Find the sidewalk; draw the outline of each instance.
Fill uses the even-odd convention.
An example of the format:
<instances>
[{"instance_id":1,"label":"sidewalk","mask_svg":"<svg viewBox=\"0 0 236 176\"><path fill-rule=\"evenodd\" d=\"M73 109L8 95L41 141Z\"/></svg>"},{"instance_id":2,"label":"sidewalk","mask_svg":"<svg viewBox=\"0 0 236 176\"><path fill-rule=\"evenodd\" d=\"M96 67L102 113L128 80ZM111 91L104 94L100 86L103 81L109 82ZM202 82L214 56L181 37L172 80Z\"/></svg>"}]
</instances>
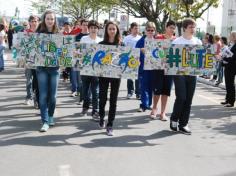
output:
<instances>
[{"instance_id":1,"label":"sidewalk","mask_svg":"<svg viewBox=\"0 0 236 176\"><path fill-rule=\"evenodd\" d=\"M210 79L200 78L202 77L197 77L197 81L201 83L209 85L214 87L218 87L223 89L227 89L225 87L225 83L223 79L223 83L222 83L217 86L215 86L215 82L210 81Z\"/></svg>"}]
</instances>

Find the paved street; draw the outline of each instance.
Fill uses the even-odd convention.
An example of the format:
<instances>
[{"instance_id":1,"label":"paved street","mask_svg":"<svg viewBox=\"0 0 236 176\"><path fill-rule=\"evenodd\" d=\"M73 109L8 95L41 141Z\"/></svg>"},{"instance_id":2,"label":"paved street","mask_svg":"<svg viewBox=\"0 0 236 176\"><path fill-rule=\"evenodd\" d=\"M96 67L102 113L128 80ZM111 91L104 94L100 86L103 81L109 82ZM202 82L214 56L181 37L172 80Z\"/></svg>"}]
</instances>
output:
<instances>
[{"instance_id":1,"label":"paved street","mask_svg":"<svg viewBox=\"0 0 236 176\"><path fill-rule=\"evenodd\" d=\"M39 112L31 106L23 105L26 92L25 87L24 70L16 67L10 60L10 55L8 55L6 70L0 74L0 176L37 176L236 176L236 108L225 108L219 104L224 100L225 90L207 85L199 83L196 90L191 113L190 126L193 133L190 137L179 133L174 133L169 130L169 122L163 122L159 120L150 120L148 116L150 111L140 113L136 111L140 103L134 98L126 100L126 80L122 81L119 96L117 112L114 129L115 137L110 137L106 136L105 130L99 130L96 122L92 121L90 116L84 117L80 115L81 110L81 105L77 105L77 99L70 96L69 83L60 82L56 112L56 126L52 128L46 133L38 133L41 124ZM167 111L169 116L172 110L175 96L173 91L170 99Z\"/></svg>"}]
</instances>

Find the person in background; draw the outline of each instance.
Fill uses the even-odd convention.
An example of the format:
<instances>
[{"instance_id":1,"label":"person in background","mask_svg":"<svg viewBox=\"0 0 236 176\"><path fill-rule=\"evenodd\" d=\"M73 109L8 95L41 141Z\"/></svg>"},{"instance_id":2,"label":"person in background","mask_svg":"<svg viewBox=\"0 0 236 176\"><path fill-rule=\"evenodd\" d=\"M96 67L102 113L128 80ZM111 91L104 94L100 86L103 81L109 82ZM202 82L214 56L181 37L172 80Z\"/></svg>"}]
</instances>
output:
<instances>
[{"instance_id":1,"label":"person in background","mask_svg":"<svg viewBox=\"0 0 236 176\"><path fill-rule=\"evenodd\" d=\"M5 48L4 43L5 38L3 37L5 37L3 33L0 33L0 71L1 73L4 69L4 52Z\"/></svg>"},{"instance_id":2,"label":"person in background","mask_svg":"<svg viewBox=\"0 0 236 176\"><path fill-rule=\"evenodd\" d=\"M223 72L222 67L218 59L217 58L219 58L218 55L219 57L220 49L221 49L220 36L216 35L213 36L213 41L214 43L213 44L216 56L216 65L215 68L216 66L216 71L213 75L213 78L209 81L216 83L217 77L218 79L218 75L223 76ZM221 77L220 79L222 79Z\"/></svg>"},{"instance_id":3,"label":"person in background","mask_svg":"<svg viewBox=\"0 0 236 176\"><path fill-rule=\"evenodd\" d=\"M207 48L211 48L213 46L214 42L214 38L212 34L206 33L206 34L202 41L204 47ZM204 73L203 71L203 74L198 77L201 77L205 79L210 79L210 75L211 77L210 72L209 74L206 70Z\"/></svg>"},{"instance_id":4,"label":"person in background","mask_svg":"<svg viewBox=\"0 0 236 176\"><path fill-rule=\"evenodd\" d=\"M70 33L70 35L78 35L81 31L81 19L79 19L74 23L74 27Z\"/></svg>"},{"instance_id":5,"label":"person in background","mask_svg":"<svg viewBox=\"0 0 236 176\"><path fill-rule=\"evenodd\" d=\"M31 105L31 101L34 100L34 107L37 108L38 108L39 102L39 93L37 81L37 77L35 68L25 68L26 86L26 90L27 96L26 94L25 103L27 105ZM36 30L38 26L38 23L39 19L37 16L33 15L32 14L29 18L27 23L25 22L24 24L26 28L25 27L25 32L30 33L34 33Z\"/></svg>"},{"instance_id":6,"label":"person in background","mask_svg":"<svg viewBox=\"0 0 236 176\"><path fill-rule=\"evenodd\" d=\"M6 45L6 40L5 42L6 37L5 26L4 24L0 23L0 33L3 37L4 38L3 41L2 45L6 46L4 45Z\"/></svg>"},{"instance_id":7,"label":"person in background","mask_svg":"<svg viewBox=\"0 0 236 176\"><path fill-rule=\"evenodd\" d=\"M137 23L136 22L132 22L134 23L131 23L130 28L131 33L125 37L124 38L123 43L124 41L125 46L128 46L132 48L135 48L137 41L141 39L141 37L142 36L138 35L139 31L139 28ZM134 91L134 85L133 80L129 79L127 81L127 86L128 92L127 97L129 100L132 96ZM139 99L140 99L140 93L139 86L140 88L138 80L139 79L135 80L135 90L136 98Z\"/></svg>"},{"instance_id":8,"label":"person in background","mask_svg":"<svg viewBox=\"0 0 236 176\"><path fill-rule=\"evenodd\" d=\"M190 135L191 131L188 125L191 108L192 101L194 94L196 86L196 76L184 75L176 75L174 76L173 76L175 87L175 91L176 97L170 122L170 129L174 131L179 131L184 134ZM185 44L188 45L202 45L202 43L198 38L194 37L194 35L196 28L196 23L193 19L189 18L185 18L182 23L183 29L183 35L175 39L172 43L172 44L181 45Z\"/></svg>"},{"instance_id":9,"label":"person in background","mask_svg":"<svg viewBox=\"0 0 236 176\"><path fill-rule=\"evenodd\" d=\"M106 131L108 136L112 136L114 135L113 130L113 124L115 119L117 103L117 98L118 96L121 79L119 78L113 78L99 77L99 112L100 120L99 125L100 129L105 128L105 119L104 121L105 115L105 108L107 100L107 95L109 86L110 84L110 98L109 102L110 102L108 117L108 121L106 125ZM115 46L119 45L123 45L121 41L121 35L120 31L116 23L109 21L106 25L105 30L104 37L103 41L98 44L109 45L115 45Z\"/></svg>"},{"instance_id":10,"label":"person in background","mask_svg":"<svg viewBox=\"0 0 236 176\"><path fill-rule=\"evenodd\" d=\"M153 97L153 105L152 110L150 116L152 119L156 119L157 117L157 105L160 98L161 98L161 111L159 120L166 121L168 120L166 116L166 108L168 97L170 96L172 84L172 79L173 79L171 75L165 75L164 70L153 70L152 75L152 89L154 94ZM163 34L158 34L155 38L159 40L163 40L167 39L171 41L170 42L174 40L175 39L174 32L175 34L176 25L174 21L168 21L166 24L165 29L165 33Z\"/></svg>"},{"instance_id":11,"label":"person in background","mask_svg":"<svg viewBox=\"0 0 236 176\"><path fill-rule=\"evenodd\" d=\"M39 103L41 118L43 124L40 130L40 132L46 132L49 128L49 126L54 126L55 124L54 117L54 113L56 105L56 98L58 85L59 77L59 67L48 67L38 66L36 70L38 80L39 90ZM38 27L36 31L37 33L54 34L59 33L59 29L58 29L56 20L56 16L55 12L50 10L46 10L43 15L42 17L42 21Z\"/></svg>"},{"instance_id":12,"label":"person in background","mask_svg":"<svg viewBox=\"0 0 236 176\"><path fill-rule=\"evenodd\" d=\"M82 104L81 103L83 100L83 91L81 75L80 76L80 71L78 71L72 68L72 69L71 73L73 74L71 75L75 75L74 77L72 76L72 80L77 80L73 82L77 83L78 84L73 87L75 88L72 88L72 93L74 89L75 90L76 90L75 86L76 88L77 86L77 96L79 92L79 97L78 104ZM88 25L88 20L86 19L82 19L81 22L81 31L77 36L76 34L75 40L76 42L80 42L80 41L83 36L87 36L89 34ZM89 97L91 97L91 91L89 90L90 94L89 92ZM72 71L74 71L76 72L74 73L75 72L72 73ZM91 102L91 100L88 101Z\"/></svg>"},{"instance_id":13,"label":"person in background","mask_svg":"<svg viewBox=\"0 0 236 176\"><path fill-rule=\"evenodd\" d=\"M230 57L224 57L223 59L225 67L224 73L225 75L226 94L225 102L220 102L226 107L233 107L235 102L235 84L236 66L236 31L232 31L230 35L231 46L229 47L231 52L232 52L232 56Z\"/></svg>"},{"instance_id":14,"label":"person in background","mask_svg":"<svg viewBox=\"0 0 236 176\"><path fill-rule=\"evenodd\" d=\"M222 60L218 60L217 58L217 63L216 70L217 68L215 79L215 86L219 86L218 85L223 82L223 69ZM218 55L219 56L222 46L221 40L219 39L221 39L219 35L215 35L214 37L216 50L216 55ZM219 58L221 57L216 57Z\"/></svg>"},{"instance_id":15,"label":"person in background","mask_svg":"<svg viewBox=\"0 0 236 176\"><path fill-rule=\"evenodd\" d=\"M63 27L63 32L62 30L63 35L71 35L71 33L72 29L70 23L68 22L64 22ZM70 67L66 67L68 68L64 68L62 72L63 83L64 82L68 81L70 75L71 69Z\"/></svg>"}]
</instances>

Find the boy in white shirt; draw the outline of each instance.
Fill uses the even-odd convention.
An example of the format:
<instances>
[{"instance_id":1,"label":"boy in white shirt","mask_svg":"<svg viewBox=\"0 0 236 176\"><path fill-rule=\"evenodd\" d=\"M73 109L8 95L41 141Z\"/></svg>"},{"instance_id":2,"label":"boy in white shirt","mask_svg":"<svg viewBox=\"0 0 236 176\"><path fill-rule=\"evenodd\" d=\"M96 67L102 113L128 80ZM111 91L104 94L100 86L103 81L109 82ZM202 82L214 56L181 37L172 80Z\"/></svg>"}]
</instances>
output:
<instances>
[{"instance_id":1,"label":"boy in white shirt","mask_svg":"<svg viewBox=\"0 0 236 176\"><path fill-rule=\"evenodd\" d=\"M85 115L87 114L89 108L90 98L89 94L90 95L89 91L91 90L92 96L92 115L93 119L97 121L99 120L98 107L98 94L99 82L98 78L99 77L82 75L81 77L82 81L83 97L84 98L82 114ZM92 20L88 22L89 35L81 37L80 43L98 43L103 40L101 38L97 36L99 28L99 24L97 21L93 20Z\"/></svg>"},{"instance_id":2,"label":"boy in white shirt","mask_svg":"<svg viewBox=\"0 0 236 176\"><path fill-rule=\"evenodd\" d=\"M177 75L173 76L174 80L176 97L172 114L171 113L170 129L174 131L178 131L178 127L179 127L179 131L183 133L184 134L190 135L191 131L189 127L188 128L188 123L190 114L192 101L194 94L196 86L196 76L189 76L191 75L184 76L180 75ZM195 32L196 27L196 23L193 19L189 18L185 19L184 19L182 23L184 32L183 31L183 35L175 39L172 43L173 44L178 44L197 45L202 45L202 41L197 38L193 36Z\"/></svg>"},{"instance_id":3,"label":"boy in white shirt","mask_svg":"<svg viewBox=\"0 0 236 176\"><path fill-rule=\"evenodd\" d=\"M125 45L125 46L129 46L133 48L135 48L137 41L141 39L141 37L142 36L138 35L139 31L139 28L137 23L136 22L132 22L130 26L131 34L125 37L123 41ZM129 79L127 81L127 86L128 92L127 97L128 99L132 97L134 89L133 80ZM139 99L140 99L139 81L137 80L135 80L135 90L136 98Z\"/></svg>"}]
</instances>

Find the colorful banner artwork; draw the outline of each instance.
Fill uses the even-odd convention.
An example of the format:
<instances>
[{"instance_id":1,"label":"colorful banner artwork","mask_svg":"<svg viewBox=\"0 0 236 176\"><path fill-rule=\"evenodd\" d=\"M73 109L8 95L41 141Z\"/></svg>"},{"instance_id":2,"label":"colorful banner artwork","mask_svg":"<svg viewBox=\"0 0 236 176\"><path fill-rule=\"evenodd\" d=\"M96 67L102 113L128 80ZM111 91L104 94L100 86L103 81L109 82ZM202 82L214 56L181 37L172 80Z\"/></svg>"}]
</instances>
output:
<instances>
[{"instance_id":1,"label":"colorful banner artwork","mask_svg":"<svg viewBox=\"0 0 236 176\"><path fill-rule=\"evenodd\" d=\"M57 34L25 33L20 33L14 34L14 45L12 53L13 59L17 61L18 65L30 68L37 66L54 67L62 66L63 67L72 67L73 65L74 38L74 36L65 36Z\"/></svg>"},{"instance_id":2,"label":"colorful banner artwork","mask_svg":"<svg viewBox=\"0 0 236 176\"><path fill-rule=\"evenodd\" d=\"M86 75L104 77L116 78L133 79L137 79L138 74L140 49L133 49L129 47L119 46L104 45L92 44L80 44L80 50L81 54L78 55L82 56L82 57L78 59L78 62L77 67L80 71L81 75Z\"/></svg>"},{"instance_id":3,"label":"colorful banner artwork","mask_svg":"<svg viewBox=\"0 0 236 176\"><path fill-rule=\"evenodd\" d=\"M205 73L211 73L215 72L216 59L215 57L213 45L207 48L203 46L197 45L175 45L171 44L170 40L154 40L152 41L146 41L145 46L145 56L144 69L147 70L164 69L166 74L171 75L199 75Z\"/></svg>"}]
</instances>

